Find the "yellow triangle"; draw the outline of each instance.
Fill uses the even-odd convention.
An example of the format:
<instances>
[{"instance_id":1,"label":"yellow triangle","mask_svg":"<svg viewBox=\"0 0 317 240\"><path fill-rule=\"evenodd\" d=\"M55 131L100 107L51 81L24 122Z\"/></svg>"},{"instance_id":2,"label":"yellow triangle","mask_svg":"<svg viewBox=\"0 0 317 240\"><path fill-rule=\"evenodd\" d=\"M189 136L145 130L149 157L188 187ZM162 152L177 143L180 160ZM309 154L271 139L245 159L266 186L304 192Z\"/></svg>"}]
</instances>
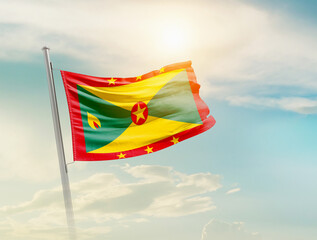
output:
<instances>
[{"instance_id":1,"label":"yellow triangle","mask_svg":"<svg viewBox=\"0 0 317 240\"><path fill-rule=\"evenodd\" d=\"M169 72L141 81L125 85L113 87L98 87L86 86L80 85L81 87L100 98L113 104L117 106L125 109L131 111L132 107L138 102L141 101L147 104L156 94L163 86L178 74L185 69L178 69L173 71Z\"/></svg>"},{"instance_id":2,"label":"yellow triangle","mask_svg":"<svg viewBox=\"0 0 317 240\"><path fill-rule=\"evenodd\" d=\"M137 148L143 147L161 140L174 135L181 132L195 127L202 124L195 124L176 121L160 118L149 116L143 125L137 125L133 123L116 139L112 142L105 146L90 152L91 153L104 153L121 152L131 150Z\"/></svg>"}]
</instances>

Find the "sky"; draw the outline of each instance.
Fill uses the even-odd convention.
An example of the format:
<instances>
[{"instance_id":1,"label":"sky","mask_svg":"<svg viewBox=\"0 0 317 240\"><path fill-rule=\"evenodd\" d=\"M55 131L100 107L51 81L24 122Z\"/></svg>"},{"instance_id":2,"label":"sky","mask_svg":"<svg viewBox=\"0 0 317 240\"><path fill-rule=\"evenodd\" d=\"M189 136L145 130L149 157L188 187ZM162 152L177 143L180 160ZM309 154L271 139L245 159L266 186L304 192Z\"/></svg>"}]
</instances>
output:
<instances>
[{"instance_id":1,"label":"sky","mask_svg":"<svg viewBox=\"0 0 317 240\"><path fill-rule=\"evenodd\" d=\"M312 0L299 1L291 0L198 0L194 1L164 0L159 1L129 0L108 1L14 0L8 1L0 0L0 133L0 237L5 240L68 239L58 163L42 47L48 45L53 66L66 158L68 165L78 239L91 240L151 239L214 240L315 240L317 235L317 165L316 161L317 149L317 31L316 2ZM201 89L200 94L209 107L217 123L211 130L174 146L149 155L115 161L85 162L73 162L70 124L66 100L59 69L103 77L135 77L169 64L191 60Z\"/></svg>"}]
</instances>

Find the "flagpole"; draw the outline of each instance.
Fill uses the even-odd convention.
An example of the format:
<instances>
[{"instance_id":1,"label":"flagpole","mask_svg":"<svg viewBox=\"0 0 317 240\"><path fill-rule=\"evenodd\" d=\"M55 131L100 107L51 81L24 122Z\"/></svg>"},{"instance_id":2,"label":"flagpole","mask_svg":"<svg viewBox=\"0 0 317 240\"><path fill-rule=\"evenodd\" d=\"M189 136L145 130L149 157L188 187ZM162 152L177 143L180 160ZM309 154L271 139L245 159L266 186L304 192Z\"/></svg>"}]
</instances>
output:
<instances>
[{"instance_id":1,"label":"flagpole","mask_svg":"<svg viewBox=\"0 0 317 240\"><path fill-rule=\"evenodd\" d=\"M45 46L42 49L44 55L46 67L50 99L51 107L53 119L55 136L58 155L61 178L63 191L64 203L66 212L66 216L69 232L69 236L71 240L76 240L76 235L74 218L72 202L70 187L69 183L68 172L65 157L61 129L58 110L54 81L52 69L52 64L49 57L49 48Z\"/></svg>"}]
</instances>

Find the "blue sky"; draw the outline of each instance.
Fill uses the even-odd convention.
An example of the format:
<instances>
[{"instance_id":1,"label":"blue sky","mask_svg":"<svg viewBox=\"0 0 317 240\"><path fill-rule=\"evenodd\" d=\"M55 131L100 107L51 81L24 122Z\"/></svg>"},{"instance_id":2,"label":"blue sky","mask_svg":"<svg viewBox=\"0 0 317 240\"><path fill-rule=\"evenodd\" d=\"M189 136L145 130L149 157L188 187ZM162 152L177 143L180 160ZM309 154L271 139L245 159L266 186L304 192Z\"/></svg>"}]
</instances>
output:
<instances>
[{"instance_id":1,"label":"blue sky","mask_svg":"<svg viewBox=\"0 0 317 240\"><path fill-rule=\"evenodd\" d=\"M175 62L192 60L198 81L202 85L201 93L217 122L211 130L172 147L153 154L124 160L86 163L78 162L68 165L79 239L140 239L225 240L229 239L248 240L313 240L317 234L316 186L317 102L317 33L315 12L317 5L314 1L184 1L89 1L27 1L0 1L0 98L1 118L0 187L2 192L0 202L0 234L3 239L67 239L58 165L45 69L41 48L45 45L50 46L67 160L72 161L71 137L66 99L58 69L99 76L114 77L136 76Z\"/></svg>"},{"instance_id":2,"label":"blue sky","mask_svg":"<svg viewBox=\"0 0 317 240\"><path fill-rule=\"evenodd\" d=\"M299 20L315 23L316 21L315 13L317 9L317 8L316 4L314 0L306 0L302 2L301 2L294 0L289 0L285 1L281 0L270 0L266 1L256 0L246 0L245 2L269 9L271 11L282 12L288 15L291 15L292 18L295 18Z\"/></svg>"}]
</instances>

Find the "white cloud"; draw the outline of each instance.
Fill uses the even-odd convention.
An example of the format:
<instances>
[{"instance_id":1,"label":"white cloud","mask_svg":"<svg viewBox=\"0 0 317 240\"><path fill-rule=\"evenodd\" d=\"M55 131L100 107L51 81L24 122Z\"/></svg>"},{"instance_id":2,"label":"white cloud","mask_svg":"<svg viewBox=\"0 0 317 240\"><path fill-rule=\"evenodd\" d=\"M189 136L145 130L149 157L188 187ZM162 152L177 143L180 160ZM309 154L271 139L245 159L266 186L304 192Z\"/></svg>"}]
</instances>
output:
<instances>
[{"instance_id":1,"label":"white cloud","mask_svg":"<svg viewBox=\"0 0 317 240\"><path fill-rule=\"evenodd\" d=\"M302 97L291 97L275 98L265 97L243 96L235 96L233 97L228 97L227 100L233 105L239 106L258 107L263 107L281 109L296 112L302 114L317 114L317 99L309 99Z\"/></svg>"},{"instance_id":2,"label":"white cloud","mask_svg":"<svg viewBox=\"0 0 317 240\"><path fill-rule=\"evenodd\" d=\"M122 170L131 175L131 178L135 181L127 183L122 182L116 175L104 173L95 174L88 178L71 184L73 199L73 203L76 221L80 226L84 225L87 221L93 221L95 226L100 227L106 225L117 223L119 224L128 219L132 222L140 224L149 220L149 217L163 218L178 217L209 211L215 208L210 196L206 195L220 188L220 176L207 173L198 173L189 175L175 171L171 167L140 165L142 166L132 167L127 166ZM35 193L32 200L15 205L4 206L0 208L0 216L11 220L16 223L10 226L12 232L19 234L24 229L29 229L29 235L36 228L45 231L50 231L54 228L61 228L65 224L62 195L60 188L54 188L40 191ZM7 231L9 227L0 223L0 231ZM16 219L20 218L26 219L23 224ZM82 228L84 232L89 230ZM124 224L129 224L129 222L124 222ZM112 230L108 227L107 231Z\"/></svg>"},{"instance_id":3,"label":"white cloud","mask_svg":"<svg viewBox=\"0 0 317 240\"><path fill-rule=\"evenodd\" d=\"M313 43L317 41L317 33L315 29L308 26L300 26L296 21L285 16L275 16L269 13L259 11L254 20L250 20L249 24L256 25L258 29L250 29L251 32L245 34L250 37L242 43L238 44L237 49L228 54L228 56L219 58L207 75L209 79L207 92L206 94L218 99L227 101L234 105L249 107L258 107L275 108L283 110L296 112L302 114L316 114L316 97L317 85L315 80L317 75L317 46ZM238 42L233 37L231 42ZM259 18L263 20L258 22Z\"/></svg>"},{"instance_id":4,"label":"white cloud","mask_svg":"<svg viewBox=\"0 0 317 240\"><path fill-rule=\"evenodd\" d=\"M235 188L233 189L232 189L226 192L226 194L231 194L236 193L242 190L239 188Z\"/></svg>"},{"instance_id":5,"label":"white cloud","mask_svg":"<svg viewBox=\"0 0 317 240\"><path fill-rule=\"evenodd\" d=\"M99 213L101 205L108 217L121 218L128 214L139 214L143 216L166 217L175 217L212 210L214 207L210 198L199 195L214 191L221 187L220 183L220 176L207 173L202 173L190 175L183 174L176 172L170 167L141 165L136 167L125 167L124 170L132 176L141 179L134 183L124 184L117 181L107 187L103 186L92 193L88 193L80 196L78 201L74 200L74 205L79 209L85 213ZM83 189L82 185L86 184L86 180L74 185L75 189ZM99 177L107 177L103 174L99 175L94 175L91 179L96 179Z\"/></svg>"},{"instance_id":6,"label":"white cloud","mask_svg":"<svg viewBox=\"0 0 317 240\"><path fill-rule=\"evenodd\" d=\"M0 42L2 48L0 58L10 60L28 60L40 53L41 46L50 45L53 55L61 54L70 56L89 64L94 75L134 76L172 62L192 59L199 81L204 86L202 90L205 95L232 103L234 99L245 99L236 104L248 106L253 104L253 99L258 99L258 105L307 114L316 113L316 99L311 98L311 93L316 93L317 59L317 32L314 26L305 26L285 14L269 12L238 1L200 1L193 3L181 4L177 1L164 1L164 4L148 1L96 1L92 2L78 1L57 1L51 2L34 0L30 1L13 0L0 2L0 9L7 9L0 16L1 37ZM299 107L294 102L288 103L289 99L302 99ZM56 62L54 66L63 68L62 63ZM266 101L276 102L268 105Z\"/></svg>"},{"instance_id":7,"label":"white cloud","mask_svg":"<svg viewBox=\"0 0 317 240\"><path fill-rule=\"evenodd\" d=\"M0 231L2 239L11 240L54 240L58 239L63 240L69 240L68 229L60 225L64 223L63 221L57 225L47 225L45 226L39 222L24 222L16 221L12 219L6 219L6 221L0 222ZM88 226L84 228L80 228L76 229L78 237L79 235L81 239L85 240L94 239L104 239L104 236L108 234L111 231L109 227L105 226L91 227Z\"/></svg>"},{"instance_id":8,"label":"white cloud","mask_svg":"<svg viewBox=\"0 0 317 240\"><path fill-rule=\"evenodd\" d=\"M58 164L56 158L56 151L54 139L52 135L54 131L47 131L45 135L43 135L43 130L51 129L44 125L42 121L39 121L41 115L41 111L35 111L28 109L19 108L16 112L17 106L12 104L10 109L2 105L1 110L6 113L1 115L0 123L1 141L0 164L0 180L17 179L25 179L44 182L56 178L58 171ZM31 113L37 113L39 116L35 116Z\"/></svg>"},{"instance_id":9,"label":"white cloud","mask_svg":"<svg viewBox=\"0 0 317 240\"><path fill-rule=\"evenodd\" d=\"M131 167L127 164L123 169L128 173L135 177L136 178L142 178L148 181L171 181L173 177L172 167L157 166L151 165L140 165L135 167Z\"/></svg>"},{"instance_id":10,"label":"white cloud","mask_svg":"<svg viewBox=\"0 0 317 240\"><path fill-rule=\"evenodd\" d=\"M202 232L202 236L201 240L228 240L232 239L237 240L260 240L262 239L259 233L251 233L246 231L242 222L228 223L216 220L211 220L210 222L205 225Z\"/></svg>"}]
</instances>

